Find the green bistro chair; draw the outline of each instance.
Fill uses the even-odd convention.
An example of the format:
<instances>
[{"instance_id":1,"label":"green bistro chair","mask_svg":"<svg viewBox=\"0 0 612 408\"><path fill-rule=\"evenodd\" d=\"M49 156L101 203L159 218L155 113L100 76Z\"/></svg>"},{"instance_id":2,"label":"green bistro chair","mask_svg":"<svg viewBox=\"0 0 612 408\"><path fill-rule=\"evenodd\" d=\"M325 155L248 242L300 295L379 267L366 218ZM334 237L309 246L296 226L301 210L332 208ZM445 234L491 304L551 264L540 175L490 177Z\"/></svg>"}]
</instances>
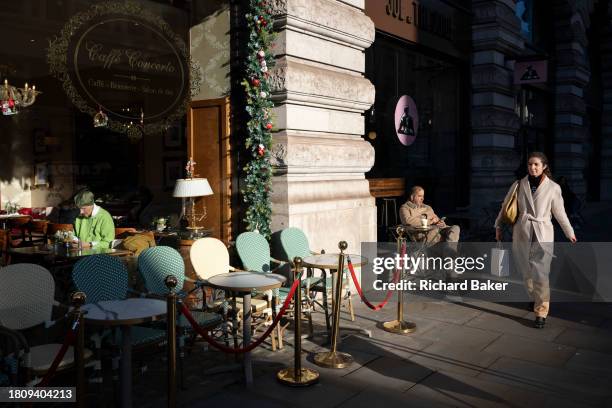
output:
<instances>
[{"instance_id":1,"label":"green bistro chair","mask_svg":"<svg viewBox=\"0 0 612 408\"><path fill-rule=\"evenodd\" d=\"M306 291L306 297L312 309L316 303L324 310L325 315L326 327L329 333L331 331L330 316L328 308L328 289L331 290L331 278L328 280L326 271L321 268L322 276L318 277L313 277L313 271L311 267L307 269L308 278L304 281L303 285ZM282 249L282 253L279 258L292 264L292 260L296 257L306 258L308 256L313 255L318 253L311 251L307 237L301 229L293 227L284 229L280 233L280 244ZM316 295L311 297L311 292L322 292L322 304L316 300Z\"/></svg>"},{"instance_id":2,"label":"green bistro chair","mask_svg":"<svg viewBox=\"0 0 612 408\"><path fill-rule=\"evenodd\" d=\"M95 304L102 301L121 300L128 298L128 283L129 279L127 267L123 261L116 257L105 255L93 255L81 259L74 266L72 273L72 281L77 289L86 293L86 303ZM131 343L136 351L162 346L166 344L166 331L144 326L133 326L131 333ZM114 349L117 349L121 341L121 331L107 329L98 334L92 336L92 340L98 350L102 350L102 342L109 337ZM112 359L113 370L117 369L119 356L116 352ZM101 359L97 359L95 367L96 372L101 373ZM145 360L141 360L141 371L146 367Z\"/></svg>"},{"instance_id":3,"label":"green bistro chair","mask_svg":"<svg viewBox=\"0 0 612 408\"><path fill-rule=\"evenodd\" d=\"M142 252L138 259L138 265L139 271L145 283L145 287L150 294L160 297L164 297L168 294L168 289L165 284L165 280L168 275L172 275L177 278L177 284L176 288L179 297L183 297L187 294L182 290L185 280L200 284L185 276L185 267L183 259L179 252L170 247L164 246L157 246L146 249ZM191 337L195 341L196 334L191 328L189 321L181 314L177 320L177 324L180 334L178 344L179 349L180 377L181 384L184 384L183 373L183 367L185 343L186 337ZM220 314L200 311L192 311L193 317L201 327L211 330L223 323L223 319Z\"/></svg>"},{"instance_id":4,"label":"green bistro chair","mask_svg":"<svg viewBox=\"0 0 612 408\"><path fill-rule=\"evenodd\" d=\"M278 273L280 268L288 263L271 257L270 252L270 247L267 240L260 234L256 232L244 232L237 237L236 242L236 249L243 265L244 269L251 271L263 273ZM280 288L272 290L271 297L274 299L273 318L276 314L279 304L284 302L289 292L289 288ZM305 307L303 311L307 316L309 323L309 328L311 335L313 331L312 319L309 307ZM279 348L282 348L282 335L285 327L278 325ZM276 263L278 266L271 268L271 262Z\"/></svg>"},{"instance_id":5,"label":"green bistro chair","mask_svg":"<svg viewBox=\"0 0 612 408\"><path fill-rule=\"evenodd\" d=\"M280 242L283 254L280 258L289 261L298 256L304 258L310 255L316 255L320 254L310 249L309 242L305 234L301 229L294 227L284 229L280 233ZM312 277L306 280L309 284L309 292L318 292L322 293L322 302L320 303L308 293L308 298L313 306L317 304L324 309L328 333L331 333L330 316L328 308L328 298L332 298L331 294L334 289L332 276L323 269L318 269L322 272L320 277ZM351 316L351 320L354 321L354 310L349 289L349 273L343 273L343 293L341 306L346 307ZM309 276L312 276L312 270L308 270ZM323 249L320 253L326 253Z\"/></svg>"}]
</instances>

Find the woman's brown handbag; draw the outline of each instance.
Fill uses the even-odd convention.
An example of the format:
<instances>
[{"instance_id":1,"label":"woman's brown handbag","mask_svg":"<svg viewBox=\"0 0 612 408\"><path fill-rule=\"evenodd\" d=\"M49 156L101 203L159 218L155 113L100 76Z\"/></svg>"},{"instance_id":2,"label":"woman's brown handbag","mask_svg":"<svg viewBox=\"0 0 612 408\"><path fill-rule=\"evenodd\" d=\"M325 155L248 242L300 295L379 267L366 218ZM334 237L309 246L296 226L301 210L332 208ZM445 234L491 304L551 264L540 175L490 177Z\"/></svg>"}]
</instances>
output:
<instances>
[{"instance_id":1,"label":"woman's brown handbag","mask_svg":"<svg viewBox=\"0 0 612 408\"><path fill-rule=\"evenodd\" d=\"M514 189L507 201L502 204L502 214L501 221L506 224L511 226L515 224L517 220L518 216L518 188L519 182L516 182Z\"/></svg>"}]
</instances>

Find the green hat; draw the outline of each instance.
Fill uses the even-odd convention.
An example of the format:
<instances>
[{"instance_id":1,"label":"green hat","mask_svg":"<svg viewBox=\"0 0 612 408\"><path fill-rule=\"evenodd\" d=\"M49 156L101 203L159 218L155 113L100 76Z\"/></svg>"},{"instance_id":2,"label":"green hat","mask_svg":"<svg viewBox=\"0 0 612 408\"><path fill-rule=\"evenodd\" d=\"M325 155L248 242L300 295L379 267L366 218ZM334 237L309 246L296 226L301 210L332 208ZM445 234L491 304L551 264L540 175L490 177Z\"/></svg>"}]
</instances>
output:
<instances>
[{"instance_id":1,"label":"green hat","mask_svg":"<svg viewBox=\"0 0 612 408\"><path fill-rule=\"evenodd\" d=\"M80 208L81 207L94 205L94 196L92 192L87 190L83 190L76 194L76 195L74 199L75 205Z\"/></svg>"}]
</instances>

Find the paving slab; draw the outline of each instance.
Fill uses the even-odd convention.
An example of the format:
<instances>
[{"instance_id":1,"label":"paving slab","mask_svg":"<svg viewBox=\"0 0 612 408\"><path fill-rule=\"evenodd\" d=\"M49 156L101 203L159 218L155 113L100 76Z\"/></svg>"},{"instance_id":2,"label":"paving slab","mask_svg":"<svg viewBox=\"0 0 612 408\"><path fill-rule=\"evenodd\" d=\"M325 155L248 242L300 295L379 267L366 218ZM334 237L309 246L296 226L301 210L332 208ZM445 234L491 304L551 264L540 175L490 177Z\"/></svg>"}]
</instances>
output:
<instances>
[{"instance_id":1,"label":"paving slab","mask_svg":"<svg viewBox=\"0 0 612 408\"><path fill-rule=\"evenodd\" d=\"M464 324L482 313L482 311L476 309L445 301L429 301L431 302L410 303L405 306L405 313L407 317L411 316L457 324Z\"/></svg>"},{"instance_id":2,"label":"paving slab","mask_svg":"<svg viewBox=\"0 0 612 408\"><path fill-rule=\"evenodd\" d=\"M587 330L567 329L554 339L555 343L567 345L575 347L608 353L612 353L612 331L599 329L600 330Z\"/></svg>"},{"instance_id":3,"label":"paving slab","mask_svg":"<svg viewBox=\"0 0 612 408\"><path fill-rule=\"evenodd\" d=\"M276 378L277 367L268 369L265 373L260 372L255 379L255 386L248 390L248 394L263 398L268 398L274 401L281 401L285 407L306 407L310 408L315 407L320 408L335 407L362 391L368 384L351 382L343 380L341 376L331 374L329 370L319 370L320 375L320 379L318 383L309 387L303 388L297 388L285 386L279 383ZM252 403L247 406L254 406Z\"/></svg>"},{"instance_id":4,"label":"paving slab","mask_svg":"<svg viewBox=\"0 0 612 408\"><path fill-rule=\"evenodd\" d=\"M433 372L433 371L421 365L408 361L385 357L380 357L357 370L344 377L346 380L357 383L367 384L367 388L372 389L384 389L396 392L402 390L406 390L422 380Z\"/></svg>"},{"instance_id":5,"label":"paving slab","mask_svg":"<svg viewBox=\"0 0 612 408\"><path fill-rule=\"evenodd\" d=\"M513 358L501 357L485 371L479 374L477 378L511 385L511 386L559 396L563 398L577 399L589 403L600 403L606 397L612 396L612 389L607 381L592 376L562 368L546 366Z\"/></svg>"},{"instance_id":6,"label":"paving slab","mask_svg":"<svg viewBox=\"0 0 612 408\"><path fill-rule=\"evenodd\" d=\"M518 317L526 317L529 315L529 311L527 307L527 303L523 302L494 303L487 301L472 299L468 299L459 305L473 308L486 313L496 312L497 314Z\"/></svg>"},{"instance_id":7,"label":"paving slab","mask_svg":"<svg viewBox=\"0 0 612 408\"><path fill-rule=\"evenodd\" d=\"M583 349L578 349L570 359L566 363L565 367L571 370L582 372L595 376L606 376L612 378L612 354L608 353L604 353Z\"/></svg>"},{"instance_id":8,"label":"paving slab","mask_svg":"<svg viewBox=\"0 0 612 408\"><path fill-rule=\"evenodd\" d=\"M439 403L457 407L536 407L540 408L546 400L546 395L532 391L516 388L508 385L445 371L440 371L430 376L410 389L405 394L407 400L429 398Z\"/></svg>"},{"instance_id":9,"label":"paving slab","mask_svg":"<svg viewBox=\"0 0 612 408\"><path fill-rule=\"evenodd\" d=\"M547 324L544 329L537 329L533 328L533 320L521 318L511 318L504 316L500 316L496 314L482 314L477 317L466 324L468 326L496 332L511 334L523 337L548 341L551 341L561 334L565 329L564 327Z\"/></svg>"},{"instance_id":10,"label":"paving slab","mask_svg":"<svg viewBox=\"0 0 612 408\"><path fill-rule=\"evenodd\" d=\"M537 340L508 334L504 334L486 347L483 351L495 354L534 362L555 367L562 367L574 354L576 350L574 347Z\"/></svg>"},{"instance_id":11,"label":"paving slab","mask_svg":"<svg viewBox=\"0 0 612 408\"><path fill-rule=\"evenodd\" d=\"M422 334L420 337L435 342L439 342L447 344L457 344L468 345L478 349L482 349L502 335L498 332L494 332L478 328L442 322L439 322L437 326Z\"/></svg>"},{"instance_id":12,"label":"paving slab","mask_svg":"<svg viewBox=\"0 0 612 408\"><path fill-rule=\"evenodd\" d=\"M437 342L410 357L411 361L434 370L444 370L470 376L475 376L484 370L499 358L499 355L481 351L481 348L461 345L452 345Z\"/></svg>"},{"instance_id":13,"label":"paving slab","mask_svg":"<svg viewBox=\"0 0 612 408\"><path fill-rule=\"evenodd\" d=\"M407 335L403 336L385 332L377 332L370 338L359 336L350 336L343 341L339 349L353 354L356 351L374 354L380 357L386 357L400 359L407 359L419 351L431 345L433 341L425 340Z\"/></svg>"},{"instance_id":14,"label":"paving slab","mask_svg":"<svg viewBox=\"0 0 612 408\"><path fill-rule=\"evenodd\" d=\"M383 406L391 408L400 407L423 408L446 408L455 407L456 405L443 403L429 396L413 395L408 396L404 393L400 393L387 390L374 390L368 389L354 396L337 407L339 408L373 408Z\"/></svg>"}]
</instances>

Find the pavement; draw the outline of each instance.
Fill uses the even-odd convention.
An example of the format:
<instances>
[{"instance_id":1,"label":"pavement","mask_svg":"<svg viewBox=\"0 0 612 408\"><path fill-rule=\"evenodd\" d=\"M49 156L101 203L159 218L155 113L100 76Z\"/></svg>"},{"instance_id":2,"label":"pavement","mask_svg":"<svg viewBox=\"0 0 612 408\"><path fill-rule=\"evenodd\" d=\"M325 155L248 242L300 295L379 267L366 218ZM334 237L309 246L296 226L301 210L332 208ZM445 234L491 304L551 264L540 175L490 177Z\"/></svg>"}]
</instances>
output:
<instances>
[{"instance_id":1,"label":"pavement","mask_svg":"<svg viewBox=\"0 0 612 408\"><path fill-rule=\"evenodd\" d=\"M462 299L456 302L410 296L405 308L406 319L416 323L417 331L407 335L390 334L381 329L381 323L396 318L396 304L391 302L381 311L373 312L354 296L356 320L352 323L345 309L342 313L339 350L351 354L355 361L350 367L342 369L325 369L312 364L314 353L327 350L324 336L304 339L302 349L303 365L321 373L318 384L305 388L289 388L277 382L276 372L293 364L293 330L287 330L284 349L273 352L267 343L253 351L254 385L248 388L244 385L241 370L217 374L205 374L207 369L228 367L235 363L235 358L209 348L202 342L197 343L187 357L184 366L185 388L178 392L178 407L344 407L349 408L386 406L445 407L612 407L612 303L553 303L545 329L532 328L533 313L528 311L525 303L499 303ZM162 353L146 359L147 371L134 377L134 407L166 407L166 364ZM584 210L585 223L578 232L579 240L609 240L611 203L598 203ZM90 406L113 406L113 388L106 385L103 393L94 395L95 389L90 388ZM315 332L324 330L323 314L319 311L314 314ZM307 333L307 324L303 321L303 333Z\"/></svg>"}]
</instances>

